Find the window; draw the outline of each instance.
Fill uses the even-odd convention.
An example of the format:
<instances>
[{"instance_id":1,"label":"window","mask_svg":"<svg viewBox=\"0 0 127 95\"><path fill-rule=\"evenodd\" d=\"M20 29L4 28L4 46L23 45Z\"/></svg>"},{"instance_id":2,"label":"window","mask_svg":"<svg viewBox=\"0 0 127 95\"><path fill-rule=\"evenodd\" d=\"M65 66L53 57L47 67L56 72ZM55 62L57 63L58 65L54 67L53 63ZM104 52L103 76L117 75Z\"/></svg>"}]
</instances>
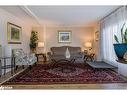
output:
<instances>
[{"instance_id":1,"label":"window","mask_svg":"<svg viewBox=\"0 0 127 95\"><path fill-rule=\"evenodd\" d=\"M115 34L119 37L118 38L122 37L120 36L121 34L121 28L124 22L125 24L127 17L127 11L126 7L122 7L116 11L109 16L105 18L105 19L101 21L101 48L102 58L104 61L111 62L112 65L118 65L114 63L117 61L116 60L116 57L113 45L115 42L114 38L114 34Z\"/></svg>"}]
</instances>

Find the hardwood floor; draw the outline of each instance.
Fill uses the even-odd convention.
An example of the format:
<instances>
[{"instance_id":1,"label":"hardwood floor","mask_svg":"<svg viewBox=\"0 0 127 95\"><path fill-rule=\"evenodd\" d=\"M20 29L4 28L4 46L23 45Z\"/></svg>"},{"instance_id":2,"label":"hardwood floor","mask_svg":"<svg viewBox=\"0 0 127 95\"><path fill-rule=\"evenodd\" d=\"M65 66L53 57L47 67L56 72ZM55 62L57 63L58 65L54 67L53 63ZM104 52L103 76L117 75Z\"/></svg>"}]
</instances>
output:
<instances>
[{"instance_id":1,"label":"hardwood floor","mask_svg":"<svg viewBox=\"0 0 127 95\"><path fill-rule=\"evenodd\" d=\"M15 76L26 69L26 66L23 70L22 67L19 67L18 70L17 69L14 75L11 75L11 72L6 73L6 74L1 76L0 79L0 85L4 82L11 78Z\"/></svg>"},{"instance_id":2,"label":"hardwood floor","mask_svg":"<svg viewBox=\"0 0 127 95\"><path fill-rule=\"evenodd\" d=\"M108 90L113 89L127 89L127 83L120 83L116 84L63 84L55 85L57 84L53 85L7 85L9 86L5 85L8 87L12 87L14 89L110 89Z\"/></svg>"},{"instance_id":3,"label":"hardwood floor","mask_svg":"<svg viewBox=\"0 0 127 95\"><path fill-rule=\"evenodd\" d=\"M7 86L1 85L1 84L6 81L15 76L19 73L25 70L26 69L19 68L16 73L15 75L11 76L10 72L5 75L7 76L2 76L0 79L0 86L3 87L11 87L13 89L127 89L127 83L119 83L105 84L61 84L47 85L5 85Z\"/></svg>"}]
</instances>

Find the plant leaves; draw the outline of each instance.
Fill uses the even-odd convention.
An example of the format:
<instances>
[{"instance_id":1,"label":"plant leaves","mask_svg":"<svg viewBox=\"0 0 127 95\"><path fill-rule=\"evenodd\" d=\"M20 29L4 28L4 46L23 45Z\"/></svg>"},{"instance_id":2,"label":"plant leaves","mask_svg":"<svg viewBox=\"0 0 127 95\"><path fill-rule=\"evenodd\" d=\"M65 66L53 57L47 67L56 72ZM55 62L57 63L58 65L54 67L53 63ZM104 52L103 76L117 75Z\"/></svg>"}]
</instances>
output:
<instances>
[{"instance_id":1,"label":"plant leaves","mask_svg":"<svg viewBox=\"0 0 127 95\"><path fill-rule=\"evenodd\" d=\"M127 29L126 27L125 34L126 36L127 34Z\"/></svg>"},{"instance_id":2,"label":"plant leaves","mask_svg":"<svg viewBox=\"0 0 127 95\"><path fill-rule=\"evenodd\" d=\"M127 28L126 28L124 36L124 40L126 44L127 42Z\"/></svg>"},{"instance_id":3,"label":"plant leaves","mask_svg":"<svg viewBox=\"0 0 127 95\"><path fill-rule=\"evenodd\" d=\"M126 23L124 23L121 29L121 31L122 43L124 43L124 37L123 30Z\"/></svg>"},{"instance_id":4,"label":"plant leaves","mask_svg":"<svg viewBox=\"0 0 127 95\"><path fill-rule=\"evenodd\" d=\"M127 43L127 35L125 35L124 38L125 43Z\"/></svg>"},{"instance_id":5,"label":"plant leaves","mask_svg":"<svg viewBox=\"0 0 127 95\"><path fill-rule=\"evenodd\" d=\"M125 22L122 26L121 31L123 31L123 29L126 23Z\"/></svg>"},{"instance_id":6,"label":"plant leaves","mask_svg":"<svg viewBox=\"0 0 127 95\"><path fill-rule=\"evenodd\" d=\"M114 38L117 43L119 43L118 37L115 35L114 34Z\"/></svg>"}]
</instances>

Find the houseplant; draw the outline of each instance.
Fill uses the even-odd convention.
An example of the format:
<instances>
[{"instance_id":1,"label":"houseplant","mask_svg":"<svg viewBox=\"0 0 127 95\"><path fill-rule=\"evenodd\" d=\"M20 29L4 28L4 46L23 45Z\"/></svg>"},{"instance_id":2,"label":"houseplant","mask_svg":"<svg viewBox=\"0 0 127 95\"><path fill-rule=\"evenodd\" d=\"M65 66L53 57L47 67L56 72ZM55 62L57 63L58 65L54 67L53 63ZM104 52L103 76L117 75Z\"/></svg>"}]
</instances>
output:
<instances>
[{"instance_id":1,"label":"houseplant","mask_svg":"<svg viewBox=\"0 0 127 95\"><path fill-rule=\"evenodd\" d=\"M30 48L31 52L34 52L35 54L37 45L38 37L38 36L36 31L32 31L31 33L30 42Z\"/></svg>"},{"instance_id":2,"label":"houseplant","mask_svg":"<svg viewBox=\"0 0 127 95\"><path fill-rule=\"evenodd\" d=\"M123 60L123 57L124 55L127 51L127 28L124 26L127 24L124 23L121 29L121 38L122 38L120 43L120 41L116 35L114 35L115 41L118 43L114 44L114 46L115 52L118 58L118 60Z\"/></svg>"}]
</instances>

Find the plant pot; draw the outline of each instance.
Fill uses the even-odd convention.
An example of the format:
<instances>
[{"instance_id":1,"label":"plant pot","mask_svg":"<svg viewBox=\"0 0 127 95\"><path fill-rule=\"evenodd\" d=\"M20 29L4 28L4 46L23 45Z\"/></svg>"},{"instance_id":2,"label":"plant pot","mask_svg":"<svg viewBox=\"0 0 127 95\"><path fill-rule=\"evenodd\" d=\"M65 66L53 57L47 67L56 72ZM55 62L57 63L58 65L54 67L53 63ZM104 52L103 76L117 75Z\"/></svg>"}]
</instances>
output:
<instances>
[{"instance_id":1,"label":"plant pot","mask_svg":"<svg viewBox=\"0 0 127 95\"><path fill-rule=\"evenodd\" d=\"M125 53L126 51L127 53L127 44L112 44L114 45L114 49L116 54L118 58L118 60L122 60Z\"/></svg>"},{"instance_id":2,"label":"plant pot","mask_svg":"<svg viewBox=\"0 0 127 95\"><path fill-rule=\"evenodd\" d=\"M31 49L31 53L36 53L36 48L31 48L30 51Z\"/></svg>"}]
</instances>

